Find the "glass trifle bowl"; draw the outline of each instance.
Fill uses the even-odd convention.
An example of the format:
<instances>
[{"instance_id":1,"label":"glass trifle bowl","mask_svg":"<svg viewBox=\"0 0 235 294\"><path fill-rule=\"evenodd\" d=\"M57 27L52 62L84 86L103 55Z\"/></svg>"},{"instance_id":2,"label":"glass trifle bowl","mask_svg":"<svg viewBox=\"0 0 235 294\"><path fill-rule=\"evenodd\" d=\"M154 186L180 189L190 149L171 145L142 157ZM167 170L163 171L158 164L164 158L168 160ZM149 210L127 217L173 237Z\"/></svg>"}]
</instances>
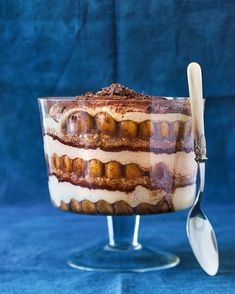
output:
<instances>
[{"instance_id":1,"label":"glass trifle bowl","mask_svg":"<svg viewBox=\"0 0 235 294\"><path fill-rule=\"evenodd\" d=\"M49 191L53 205L61 210L80 214L101 215L107 215L108 233L108 244L95 245L91 248L75 253L69 258L68 263L72 267L81 269L107 271L134 271L141 272L172 267L179 263L179 258L172 254L147 248L138 242L138 234L140 215L166 213L184 209L192 205L195 197L196 179L196 165L194 158L190 100L186 98L174 98L142 95L117 84L113 84L94 94L90 92L84 95L75 97L48 97L39 99L43 133L45 157L47 162Z\"/></svg>"}]
</instances>

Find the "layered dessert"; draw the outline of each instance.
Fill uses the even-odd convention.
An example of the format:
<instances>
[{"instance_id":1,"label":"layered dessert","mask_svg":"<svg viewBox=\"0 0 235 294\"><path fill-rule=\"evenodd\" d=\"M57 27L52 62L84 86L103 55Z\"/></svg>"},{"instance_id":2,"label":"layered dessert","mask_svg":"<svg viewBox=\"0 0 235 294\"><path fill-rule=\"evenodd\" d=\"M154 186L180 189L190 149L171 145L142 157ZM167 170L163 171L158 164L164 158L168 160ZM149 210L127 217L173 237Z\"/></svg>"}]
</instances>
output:
<instances>
[{"instance_id":1,"label":"layered dessert","mask_svg":"<svg viewBox=\"0 0 235 294\"><path fill-rule=\"evenodd\" d=\"M47 100L46 111L43 116L45 154L48 165L49 187L51 198L55 206L67 211L72 211L78 213L112 215L148 214L175 211L189 207L193 202L195 194L196 168L194 158L190 103L189 99L173 99L139 94L118 84L114 84L95 93L90 93L70 99L53 100Z\"/></svg>"}]
</instances>

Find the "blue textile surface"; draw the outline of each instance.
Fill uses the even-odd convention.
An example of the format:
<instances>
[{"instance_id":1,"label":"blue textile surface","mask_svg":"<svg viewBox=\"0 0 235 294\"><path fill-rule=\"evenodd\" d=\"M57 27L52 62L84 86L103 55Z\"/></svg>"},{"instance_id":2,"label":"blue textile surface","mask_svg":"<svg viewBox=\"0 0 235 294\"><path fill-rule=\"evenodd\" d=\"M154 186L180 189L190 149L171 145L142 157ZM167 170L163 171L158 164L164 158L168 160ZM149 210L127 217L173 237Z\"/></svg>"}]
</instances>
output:
<instances>
[{"instance_id":1,"label":"blue textile surface","mask_svg":"<svg viewBox=\"0 0 235 294\"><path fill-rule=\"evenodd\" d=\"M235 180L234 161L235 139L235 6L234 0L183 1L179 0L143 1L87 0L34 0L30 1L0 0L0 216L0 293L108 293L234 293L235 275L235 249L234 214ZM106 236L105 218L101 217L78 216L57 211L50 206L38 111L36 97L76 95L89 90L95 91L113 82L119 82L131 88L150 94L173 96L187 96L186 67L190 61L197 61L203 66L204 94L208 99L206 103L206 130L208 146L208 156L205 207L216 230L221 251L221 269L218 276L209 279L199 268L191 252L185 236L186 212L142 218L140 238L154 247L159 246L180 255L182 263L176 268L164 271L142 274L106 274L75 271L65 266L65 259L73 248L85 248L89 242L97 242Z\"/></svg>"},{"instance_id":2,"label":"blue textile surface","mask_svg":"<svg viewBox=\"0 0 235 294\"><path fill-rule=\"evenodd\" d=\"M73 215L61 212L49 206L41 207L37 206L28 208L22 207L15 208L5 207L0 208L0 293L47 294L55 293L68 294L78 293L85 294L101 293L105 294L142 293L161 293L165 294L178 293L215 293L230 294L234 293L235 281L235 268L234 263L235 247L235 227L234 204L227 206L220 206L216 205L204 206L215 228L220 248L221 267L218 275L214 277L207 276L200 268L195 260L187 241L185 230L186 211L164 215L142 217L140 228L140 241L152 247L170 251L180 256L182 262L176 267L171 269L140 274L130 273L121 274L89 272L81 271L70 268L65 264L66 258L75 250L82 249L107 237L107 228L105 217Z\"/></svg>"}]
</instances>

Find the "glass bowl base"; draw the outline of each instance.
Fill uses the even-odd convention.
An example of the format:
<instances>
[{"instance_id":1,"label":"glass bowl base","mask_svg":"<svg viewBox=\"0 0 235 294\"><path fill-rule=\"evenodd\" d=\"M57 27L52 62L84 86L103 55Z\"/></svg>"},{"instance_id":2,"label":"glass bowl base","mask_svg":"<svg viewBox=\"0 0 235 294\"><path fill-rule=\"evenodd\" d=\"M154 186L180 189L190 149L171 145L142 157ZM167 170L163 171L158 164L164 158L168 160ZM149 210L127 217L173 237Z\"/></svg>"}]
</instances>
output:
<instances>
[{"instance_id":1,"label":"glass bowl base","mask_svg":"<svg viewBox=\"0 0 235 294\"><path fill-rule=\"evenodd\" d=\"M170 268L176 266L180 261L179 257L169 253L160 251L156 251L138 244L137 246L123 247L118 246L102 245L96 246L86 250L75 253L69 258L67 262L70 267L77 269L90 271L113 272L143 272L159 270Z\"/></svg>"}]
</instances>

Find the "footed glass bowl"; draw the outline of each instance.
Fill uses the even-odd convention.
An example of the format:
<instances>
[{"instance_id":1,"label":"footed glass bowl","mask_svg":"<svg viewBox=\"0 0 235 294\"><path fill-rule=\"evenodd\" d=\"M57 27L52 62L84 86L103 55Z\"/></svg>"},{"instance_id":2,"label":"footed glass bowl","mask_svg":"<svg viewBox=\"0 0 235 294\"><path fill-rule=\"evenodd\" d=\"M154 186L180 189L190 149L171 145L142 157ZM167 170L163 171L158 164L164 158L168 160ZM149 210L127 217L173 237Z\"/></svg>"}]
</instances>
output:
<instances>
[{"instance_id":1,"label":"footed glass bowl","mask_svg":"<svg viewBox=\"0 0 235 294\"><path fill-rule=\"evenodd\" d=\"M88 270L111 271L134 271L141 272L172 267L179 263L179 257L165 252L160 252L143 247L138 241L138 235L140 215L171 212L183 209L192 205L195 196L196 166L194 159L190 104L189 99L183 98L152 97L142 95L118 85L112 85L95 94L89 93L79 97L41 98L39 100L43 133L45 156L47 164L49 189L52 202L57 208L79 214L102 215L107 215L109 242L103 245L96 245L92 248L76 253L69 258L68 263L71 267Z\"/></svg>"}]
</instances>

